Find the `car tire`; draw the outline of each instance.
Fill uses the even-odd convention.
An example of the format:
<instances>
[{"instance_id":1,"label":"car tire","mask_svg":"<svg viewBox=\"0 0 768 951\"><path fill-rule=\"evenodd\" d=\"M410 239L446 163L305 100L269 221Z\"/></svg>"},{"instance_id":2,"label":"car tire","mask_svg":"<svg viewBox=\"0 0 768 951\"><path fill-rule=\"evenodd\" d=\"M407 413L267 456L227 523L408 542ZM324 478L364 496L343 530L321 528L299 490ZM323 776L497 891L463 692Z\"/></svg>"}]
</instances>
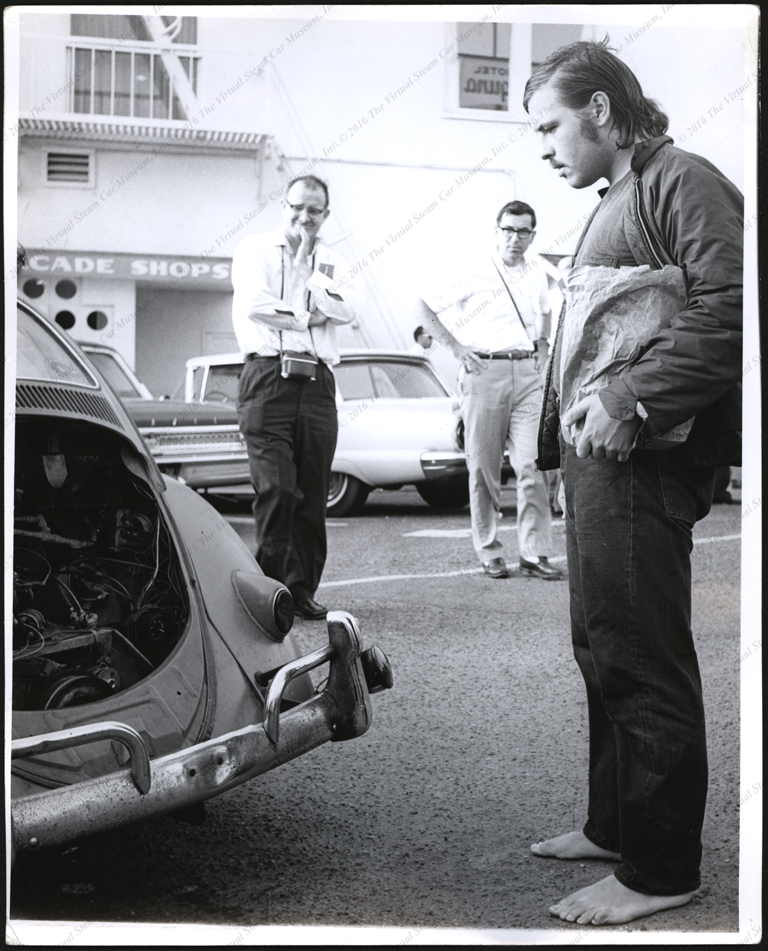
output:
<instances>
[{"instance_id":1,"label":"car tire","mask_svg":"<svg viewBox=\"0 0 768 951\"><path fill-rule=\"evenodd\" d=\"M362 511L372 487L351 475L344 473L332 472L328 495L326 515L331 516L340 516L357 515Z\"/></svg>"},{"instance_id":2,"label":"car tire","mask_svg":"<svg viewBox=\"0 0 768 951\"><path fill-rule=\"evenodd\" d=\"M437 484L429 482L417 484L416 488L423 500L433 507L443 509L465 507L469 502L469 489L468 482L463 481L444 484Z\"/></svg>"}]
</instances>

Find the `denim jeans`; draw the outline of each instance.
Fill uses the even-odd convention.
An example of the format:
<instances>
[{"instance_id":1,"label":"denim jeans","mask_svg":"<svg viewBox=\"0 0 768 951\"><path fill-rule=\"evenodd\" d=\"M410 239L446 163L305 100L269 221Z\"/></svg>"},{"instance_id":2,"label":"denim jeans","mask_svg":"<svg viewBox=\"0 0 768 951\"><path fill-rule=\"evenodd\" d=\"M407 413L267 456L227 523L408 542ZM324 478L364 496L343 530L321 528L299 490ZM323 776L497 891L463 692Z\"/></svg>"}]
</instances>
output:
<instances>
[{"instance_id":1,"label":"denim jeans","mask_svg":"<svg viewBox=\"0 0 768 951\"><path fill-rule=\"evenodd\" d=\"M633 452L625 463L579 459L573 447L562 444L573 650L587 687L590 741L588 818L583 832L594 844L622 854L615 878L634 891L654 895L676 895L696 889L700 885L701 836L708 780L702 687L691 629L691 573L692 525L710 509L714 470L683 467L673 462L673 450Z\"/></svg>"}]
</instances>

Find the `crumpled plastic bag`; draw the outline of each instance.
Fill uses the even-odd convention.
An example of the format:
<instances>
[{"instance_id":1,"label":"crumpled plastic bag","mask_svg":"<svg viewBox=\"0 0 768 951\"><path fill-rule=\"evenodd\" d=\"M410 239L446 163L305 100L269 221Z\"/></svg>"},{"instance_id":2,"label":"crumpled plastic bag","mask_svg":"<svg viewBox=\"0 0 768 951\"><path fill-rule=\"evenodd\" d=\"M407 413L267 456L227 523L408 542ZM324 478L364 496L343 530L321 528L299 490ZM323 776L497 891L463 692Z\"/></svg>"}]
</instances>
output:
<instances>
[{"instance_id":1,"label":"crumpled plastic bag","mask_svg":"<svg viewBox=\"0 0 768 951\"><path fill-rule=\"evenodd\" d=\"M567 411L581 400L613 382L644 353L649 342L659 331L668 327L672 319L686 303L685 279L681 269L672 265L656 270L648 266L612 268L608 267L579 265L567 272L563 282L567 302L560 362L561 420ZM647 448L666 448L686 441L693 423L693 418L655 437ZM583 417L572 425L562 427L563 437L569 444L576 445L584 423Z\"/></svg>"}]
</instances>

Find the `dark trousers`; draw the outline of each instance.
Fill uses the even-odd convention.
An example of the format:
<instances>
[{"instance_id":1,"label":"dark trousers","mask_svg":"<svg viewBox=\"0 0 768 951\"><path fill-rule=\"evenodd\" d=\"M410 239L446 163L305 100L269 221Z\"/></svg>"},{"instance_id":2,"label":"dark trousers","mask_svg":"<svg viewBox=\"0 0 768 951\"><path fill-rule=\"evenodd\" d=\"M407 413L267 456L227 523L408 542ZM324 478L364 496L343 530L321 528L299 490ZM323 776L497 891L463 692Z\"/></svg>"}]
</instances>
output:
<instances>
[{"instance_id":1,"label":"dark trousers","mask_svg":"<svg viewBox=\"0 0 768 951\"><path fill-rule=\"evenodd\" d=\"M251 480L256 496L253 506L257 542L256 559L265 574L284 583L297 601L313 596L319 584L327 554L325 518L331 466L337 440L338 426L333 372L324 363L319 363L316 381L281 378L278 357L260 357L245 362L239 386L239 425L248 446Z\"/></svg>"},{"instance_id":2,"label":"dark trousers","mask_svg":"<svg viewBox=\"0 0 768 951\"><path fill-rule=\"evenodd\" d=\"M694 890L700 885L701 834L708 782L705 728L701 681L691 629L691 575L692 525L706 514L711 503L713 470L678 466L669 451L635 451L626 464L577 458L574 447L562 448L573 648L587 688L590 739L588 819L583 833L598 846L621 853L622 861L615 873L618 880L635 891L655 895L675 895Z\"/></svg>"}]
</instances>

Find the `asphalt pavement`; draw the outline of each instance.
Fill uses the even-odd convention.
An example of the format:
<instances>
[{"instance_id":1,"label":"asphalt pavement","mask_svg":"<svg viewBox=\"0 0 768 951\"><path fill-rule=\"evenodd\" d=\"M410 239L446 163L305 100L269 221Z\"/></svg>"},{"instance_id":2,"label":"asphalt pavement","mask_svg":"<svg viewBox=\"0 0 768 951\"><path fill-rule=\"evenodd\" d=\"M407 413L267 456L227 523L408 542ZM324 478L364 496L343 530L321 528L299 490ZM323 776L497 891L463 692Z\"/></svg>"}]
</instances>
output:
<instances>
[{"instance_id":1,"label":"asphalt pavement","mask_svg":"<svg viewBox=\"0 0 768 951\"><path fill-rule=\"evenodd\" d=\"M468 941L526 941L548 932L555 942L589 942L584 930L549 917L547 907L566 894L610 874L611 863L547 861L530 855L529 843L582 826L585 817L588 733L583 685L569 645L567 584L519 576L494 581L482 573L471 546L468 510L440 511L427 507L414 490L373 493L362 516L328 521L329 558L317 600L358 617L365 640L384 649L394 668L395 688L373 696L374 721L369 733L351 742L327 745L209 803L206 823L196 827L164 818L127 831L88 839L22 871L14 901L14 917L229 925L230 944L266 940L266 925L345 926L350 940L422 944L433 939ZM704 684L710 758L710 787L705 828L702 886L689 905L608 931L736 934L738 930L740 812L751 822L762 805L759 764L745 757L740 781L740 669L759 661L762 643L740 642L740 507L721 505L697 527L693 561L693 623ZM517 564L514 491L505 488L500 529L508 563ZM325 624L298 620L294 630L303 652L324 643ZM246 509L226 515L246 543L253 546L253 528ZM552 561L565 569L563 521L554 519Z\"/></svg>"}]
</instances>

